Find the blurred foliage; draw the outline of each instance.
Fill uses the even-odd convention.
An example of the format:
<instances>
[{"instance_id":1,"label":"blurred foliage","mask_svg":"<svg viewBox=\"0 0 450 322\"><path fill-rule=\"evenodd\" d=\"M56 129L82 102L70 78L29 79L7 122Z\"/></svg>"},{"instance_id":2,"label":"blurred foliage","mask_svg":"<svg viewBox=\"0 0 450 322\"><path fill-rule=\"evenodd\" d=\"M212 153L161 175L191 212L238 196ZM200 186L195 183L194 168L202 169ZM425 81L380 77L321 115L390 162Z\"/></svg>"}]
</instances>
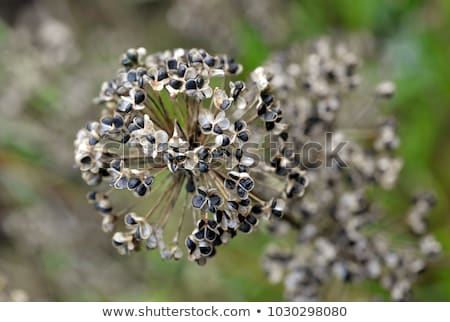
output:
<instances>
[{"instance_id":1,"label":"blurred foliage","mask_svg":"<svg viewBox=\"0 0 450 322\"><path fill-rule=\"evenodd\" d=\"M108 237L99 231L100 220L82 199L87 189L72 166L72 142L77 129L92 114L90 102L98 90L101 80L110 78L120 53L128 47L144 45L151 51L180 46L211 47L204 39L196 41L177 33L166 23L166 12L172 1L58 1L6 0L0 4L0 91L2 117L0 125L0 270L9 275L12 283L27 291L33 300L124 300L179 301L202 300L273 301L282 300L282 287L268 284L260 267L260 257L270 237L263 231L251 236L240 236L204 268L183 260L177 263L161 261L158 254L150 253L124 257L115 254ZM369 33L375 37L377 53L366 66L375 79L394 79L399 92L387 113L394 114L399 122L402 141L401 154L406 163L398 188L392 193L374 192L376 198L382 198L384 206L400 221L405 212L411 193L430 188L438 194L439 203L431 218L431 228L444 248L443 258L424 275L416 289L416 300L450 300L450 170L450 68L449 60L450 1L390 0L299 0L287 2L283 14L290 27L285 45L271 46L256 27L242 17L230 26L224 18L223 27L238 35L238 57L249 70L264 61L271 53L288 45L290 41L305 41L323 35L343 35L356 32ZM50 18L63 23L70 29L75 47L66 53L69 57L76 48L78 52L75 58L41 67L42 50L34 40L25 37L34 51L20 45L23 28L32 35L34 18L39 16L42 22ZM385 293L368 283L353 291L337 285L332 294L351 294L345 298L367 299L361 288L385 299ZM7 104L6 95L15 90L20 97ZM10 49L13 42L17 48Z\"/></svg>"}]
</instances>

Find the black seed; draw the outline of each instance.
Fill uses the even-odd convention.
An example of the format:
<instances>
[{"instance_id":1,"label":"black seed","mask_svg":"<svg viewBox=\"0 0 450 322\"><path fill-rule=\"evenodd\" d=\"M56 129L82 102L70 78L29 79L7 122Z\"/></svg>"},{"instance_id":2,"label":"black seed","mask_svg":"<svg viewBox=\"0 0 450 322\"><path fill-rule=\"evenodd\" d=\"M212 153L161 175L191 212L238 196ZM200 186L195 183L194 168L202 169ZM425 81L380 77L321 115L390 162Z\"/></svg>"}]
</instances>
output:
<instances>
[{"instance_id":1,"label":"black seed","mask_svg":"<svg viewBox=\"0 0 450 322\"><path fill-rule=\"evenodd\" d=\"M302 186L298 185L300 184L295 184L290 191L289 194L291 196L298 194L302 190Z\"/></svg>"},{"instance_id":2,"label":"black seed","mask_svg":"<svg viewBox=\"0 0 450 322\"><path fill-rule=\"evenodd\" d=\"M240 205L245 207L249 205L250 203L250 199L244 199L239 202Z\"/></svg>"},{"instance_id":3,"label":"black seed","mask_svg":"<svg viewBox=\"0 0 450 322\"><path fill-rule=\"evenodd\" d=\"M257 214L261 214L262 212L262 206L258 204L257 204L253 206L251 210L252 213Z\"/></svg>"},{"instance_id":4,"label":"black seed","mask_svg":"<svg viewBox=\"0 0 450 322\"><path fill-rule=\"evenodd\" d=\"M168 153L165 153L163 157L164 158L164 162L168 163L172 163L174 159L173 155Z\"/></svg>"},{"instance_id":5,"label":"black seed","mask_svg":"<svg viewBox=\"0 0 450 322\"><path fill-rule=\"evenodd\" d=\"M141 128L145 127L144 126L144 118L142 117L137 117L134 119L134 123L140 127Z\"/></svg>"},{"instance_id":6,"label":"black seed","mask_svg":"<svg viewBox=\"0 0 450 322\"><path fill-rule=\"evenodd\" d=\"M304 185L306 184L306 178L303 176L299 176L296 181L301 185L305 186Z\"/></svg>"},{"instance_id":7,"label":"black seed","mask_svg":"<svg viewBox=\"0 0 450 322\"><path fill-rule=\"evenodd\" d=\"M204 61L205 64L210 67L214 66L216 62L216 59L213 57L211 56L209 56L205 58Z\"/></svg>"},{"instance_id":8,"label":"black seed","mask_svg":"<svg viewBox=\"0 0 450 322\"><path fill-rule=\"evenodd\" d=\"M252 227L249 223L245 222L244 222L240 224L239 229L241 232L245 233L249 233L251 231Z\"/></svg>"},{"instance_id":9,"label":"black seed","mask_svg":"<svg viewBox=\"0 0 450 322\"><path fill-rule=\"evenodd\" d=\"M274 129L275 125L275 123L273 122L266 122L265 125L267 131L270 131Z\"/></svg>"},{"instance_id":10,"label":"black seed","mask_svg":"<svg viewBox=\"0 0 450 322\"><path fill-rule=\"evenodd\" d=\"M209 204L208 209L211 213L215 213L217 211L217 207L210 205Z\"/></svg>"},{"instance_id":11,"label":"black seed","mask_svg":"<svg viewBox=\"0 0 450 322\"><path fill-rule=\"evenodd\" d=\"M136 72L135 71L131 71L129 72L128 72L127 76L127 80L130 82L135 82L137 78Z\"/></svg>"},{"instance_id":12,"label":"black seed","mask_svg":"<svg viewBox=\"0 0 450 322\"><path fill-rule=\"evenodd\" d=\"M206 240L211 242L212 241L216 238L216 233L213 231L207 228L206 227L205 234L205 238Z\"/></svg>"},{"instance_id":13,"label":"black seed","mask_svg":"<svg viewBox=\"0 0 450 322\"><path fill-rule=\"evenodd\" d=\"M240 140L244 142L247 142L249 138L248 133L247 131L243 131L245 132L241 132L237 135Z\"/></svg>"},{"instance_id":14,"label":"black seed","mask_svg":"<svg viewBox=\"0 0 450 322\"><path fill-rule=\"evenodd\" d=\"M267 112L267 108L266 105L262 104L260 104L257 108L257 112L258 116L262 116L263 115Z\"/></svg>"},{"instance_id":15,"label":"black seed","mask_svg":"<svg viewBox=\"0 0 450 322\"><path fill-rule=\"evenodd\" d=\"M151 143L151 144L155 144L156 140L155 139L152 135L147 135L146 137L147 141Z\"/></svg>"},{"instance_id":16,"label":"black seed","mask_svg":"<svg viewBox=\"0 0 450 322\"><path fill-rule=\"evenodd\" d=\"M202 88L204 84L204 80L203 77L198 77L196 80L197 86L198 88Z\"/></svg>"},{"instance_id":17,"label":"black seed","mask_svg":"<svg viewBox=\"0 0 450 322\"><path fill-rule=\"evenodd\" d=\"M89 122L86 124L86 128L88 131L92 131L94 128L95 122Z\"/></svg>"},{"instance_id":18,"label":"black seed","mask_svg":"<svg viewBox=\"0 0 450 322\"><path fill-rule=\"evenodd\" d=\"M128 182L128 178L125 176L121 177L115 184L115 185L117 188L118 189L123 189L127 187Z\"/></svg>"},{"instance_id":19,"label":"black seed","mask_svg":"<svg viewBox=\"0 0 450 322\"><path fill-rule=\"evenodd\" d=\"M239 65L235 63L231 63L228 68L228 72L230 72L232 74L238 73L237 72L239 69Z\"/></svg>"},{"instance_id":20,"label":"black seed","mask_svg":"<svg viewBox=\"0 0 450 322\"><path fill-rule=\"evenodd\" d=\"M212 129L212 124L206 124L202 126L202 130L206 132L210 132Z\"/></svg>"},{"instance_id":21,"label":"black seed","mask_svg":"<svg viewBox=\"0 0 450 322\"><path fill-rule=\"evenodd\" d=\"M137 77L141 78L143 76L146 74L147 74L147 72L145 68L138 68L137 72L136 73Z\"/></svg>"},{"instance_id":22,"label":"black seed","mask_svg":"<svg viewBox=\"0 0 450 322\"><path fill-rule=\"evenodd\" d=\"M138 229L137 228L134 234L136 240L138 241L142 240L141 230L139 226Z\"/></svg>"},{"instance_id":23,"label":"black seed","mask_svg":"<svg viewBox=\"0 0 450 322\"><path fill-rule=\"evenodd\" d=\"M176 59L169 59L167 62L167 66L169 70L176 70L178 67L178 63Z\"/></svg>"},{"instance_id":24,"label":"black seed","mask_svg":"<svg viewBox=\"0 0 450 322\"><path fill-rule=\"evenodd\" d=\"M146 96L144 92L145 91L139 90L137 90L135 94L134 100L135 104L140 104L145 101Z\"/></svg>"},{"instance_id":25,"label":"black seed","mask_svg":"<svg viewBox=\"0 0 450 322\"><path fill-rule=\"evenodd\" d=\"M206 256L210 255L213 251L213 248L212 247L208 245L209 246L201 246L199 247L200 251L201 254Z\"/></svg>"},{"instance_id":26,"label":"black seed","mask_svg":"<svg viewBox=\"0 0 450 322\"><path fill-rule=\"evenodd\" d=\"M228 201L227 203L229 208L232 210L237 210L239 207L238 203L235 201Z\"/></svg>"},{"instance_id":27,"label":"black seed","mask_svg":"<svg viewBox=\"0 0 450 322\"><path fill-rule=\"evenodd\" d=\"M241 131L244 127L244 122L240 121L242 120L238 120L234 123L234 127L237 132Z\"/></svg>"},{"instance_id":28,"label":"black seed","mask_svg":"<svg viewBox=\"0 0 450 322\"><path fill-rule=\"evenodd\" d=\"M231 106L232 102L230 100L226 99L225 98L220 106L220 109L224 111L228 109Z\"/></svg>"},{"instance_id":29,"label":"black seed","mask_svg":"<svg viewBox=\"0 0 450 322\"><path fill-rule=\"evenodd\" d=\"M186 73L186 69L187 69L186 65L182 64L180 64L180 67L179 65L177 73L179 77L184 77L185 73Z\"/></svg>"},{"instance_id":30,"label":"black seed","mask_svg":"<svg viewBox=\"0 0 450 322\"><path fill-rule=\"evenodd\" d=\"M79 161L83 164L87 164L91 163L92 160L90 156L86 156L84 157Z\"/></svg>"},{"instance_id":31,"label":"black seed","mask_svg":"<svg viewBox=\"0 0 450 322\"><path fill-rule=\"evenodd\" d=\"M113 123L115 127L116 128L121 128L123 126L124 122L122 117L118 115L116 115L116 117L115 115L113 119Z\"/></svg>"},{"instance_id":32,"label":"black seed","mask_svg":"<svg viewBox=\"0 0 450 322\"><path fill-rule=\"evenodd\" d=\"M93 201L95 201L97 193L98 192L92 191L90 191L87 195L88 200Z\"/></svg>"},{"instance_id":33,"label":"black seed","mask_svg":"<svg viewBox=\"0 0 450 322\"><path fill-rule=\"evenodd\" d=\"M223 134L223 132L219 125L216 124L214 127L213 132L216 132L214 133L221 135L219 134Z\"/></svg>"},{"instance_id":34,"label":"black seed","mask_svg":"<svg viewBox=\"0 0 450 322\"><path fill-rule=\"evenodd\" d=\"M118 104L117 110L121 112L126 113L130 112L132 108L132 104L126 101L124 101L122 100L119 105Z\"/></svg>"},{"instance_id":35,"label":"black seed","mask_svg":"<svg viewBox=\"0 0 450 322\"><path fill-rule=\"evenodd\" d=\"M244 83L241 81L236 81L235 84L235 88L239 90L242 90L244 87Z\"/></svg>"},{"instance_id":36,"label":"black seed","mask_svg":"<svg viewBox=\"0 0 450 322\"><path fill-rule=\"evenodd\" d=\"M273 96L271 95L264 95L263 97L262 95L263 102L268 106L272 104L273 102Z\"/></svg>"},{"instance_id":37,"label":"black seed","mask_svg":"<svg viewBox=\"0 0 450 322\"><path fill-rule=\"evenodd\" d=\"M111 126L113 123L113 119L109 117L105 117L101 120L102 124L108 125L106 126Z\"/></svg>"},{"instance_id":38,"label":"black seed","mask_svg":"<svg viewBox=\"0 0 450 322\"><path fill-rule=\"evenodd\" d=\"M222 146L224 146L224 147L229 145L230 143L230 139L229 137L224 135L223 137Z\"/></svg>"},{"instance_id":39,"label":"black seed","mask_svg":"<svg viewBox=\"0 0 450 322\"><path fill-rule=\"evenodd\" d=\"M288 173L288 169L284 167L279 167L279 165L276 169L276 174L280 176L284 176Z\"/></svg>"},{"instance_id":40,"label":"black seed","mask_svg":"<svg viewBox=\"0 0 450 322\"><path fill-rule=\"evenodd\" d=\"M152 176L148 176L150 177L145 177L144 180L145 185L150 186L152 185L154 181L154 177Z\"/></svg>"},{"instance_id":41,"label":"black seed","mask_svg":"<svg viewBox=\"0 0 450 322\"><path fill-rule=\"evenodd\" d=\"M93 146L94 144L95 146L98 142L98 141L95 137L90 137L89 142L89 144Z\"/></svg>"},{"instance_id":42,"label":"black seed","mask_svg":"<svg viewBox=\"0 0 450 322\"><path fill-rule=\"evenodd\" d=\"M192 204L194 208L202 208L205 202L206 201L204 196L200 195L194 195L192 199Z\"/></svg>"},{"instance_id":43,"label":"black seed","mask_svg":"<svg viewBox=\"0 0 450 322\"><path fill-rule=\"evenodd\" d=\"M130 178L130 180L128 182L128 189L133 190L142 182L137 178Z\"/></svg>"},{"instance_id":44,"label":"black seed","mask_svg":"<svg viewBox=\"0 0 450 322\"><path fill-rule=\"evenodd\" d=\"M137 62L137 58L138 59L136 50L133 48L129 49L128 49L126 54L129 59L133 62Z\"/></svg>"},{"instance_id":45,"label":"black seed","mask_svg":"<svg viewBox=\"0 0 450 322\"><path fill-rule=\"evenodd\" d=\"M242 199L246 197L247 193L246 189L245 191L241 186L238 186L237 189L238 196Z\"/></svg>"},{"instance_id":46,"label":"black seed","mask_svg":"<svg viewBox=\"0 0 450 322\"><path fill-rule=\"evenodd\" d=\"M167 166L169 166L171 172L175 172L178 168L178 165L173 163L171 163Z\"/></svg>"},{"instance_id":47,"label":"black seed","mask_svg":"<svg viewBox=\"0 0 450 322\"><path fill-rule=\"evenodd\" d=\"M188 237L185 242L186 247L187 247L190 252L191 255L194 250L195 250L196 246L195 242L193 241Z\"/></svg>"},{"instance_id":48,"label":"black seed","mask_svg":"<svg viewBox=\"0 0 450 322\"><path fill-rule=\"evenodd\" d=\"M255 226L256 225L258 221L256 217L250 214L250 216L249 214L246 218L246 221L253 226Z\"/></svg>"},{"instance_id":49,"label":"black seed","mask_svg":"<svg viewBox=\"0 0 450 322\"><path fill-rule=\"evenodd\" d=\"M240 161L242 157L243 153L242 149L237 149L235 153L235 156L238 161Z\"/></svg>"},{"instance_id":50,"label":"black seed","mask_svg":"<svg viewBox=\"0 0 450 322\"><path fill-rule=\"evenodd\" d=\"M201 230L206 226L207 222L204 220L199 220L197 223L197 229Z\"/></svg>"},{"instance_id":51,"label":"black seed","mask_svg":"<svg viewBox=\"0 0 450 322\"><path fill-rule=\"evenodd\" d=\"M112 125L113 119L110 117L106 117L102 118L102 124L104 124L110 126Z\"/></svg>"},{"instance_id":52,"label":"black seed","mask_svg":"<svg viewBox=\"0 0 450 322\"><path fill-rule=\"evenodd\" d=\"M353 63L346 66L346 75L350 77L351 76L355 73L356 69L356 64Z\"/></svg>"},{"instance_id":53,"label":"black seed","mask_svg":"<svg viewBox=\"0 0 450 322\"><path fill-rule=\"evenodd\" d=\"M223 218L223 212L222 210L218 210L215 215L215 221L216 225L221 223Z\"/></svg>"},{"instance_id":54,"label":"black seed","mask_svg":"<svg viewBox=\"0 0 450 322\"><path fill-rule=\"evenodd\" d=\"M200 230L193 235L199 240L203 240L204 238L205 233L205 229L202 229Z\"/></svg>"},{"instance_id":55,"label":"black seed","mask_svg":"<svg viewBox=\"0 0 450 322\"><path fill-rule=\"evenodd\" d=\"M209 201L211 205L216 206L220 204L221 200L221 198L220 197L216 195L213 195L209 197Z\"/></svg>"},{"instance_id":56,"label":"black seed","mask_svg":"<svg viewBox=\"0 0 450 322\"><path fill-rule=\"evenodd\" d=\"M181 162L185 160L187 158L185 157L187 156L183 155L179 154L181 155L176 155L175 160L179 162Z\"/></svg>"},{"instance_id":57,"label":"black seed","mask_svg":"<svg viewBox=\"0 0 450 322\"><path fill-rule=\"evenodd\" d=\"M130 214L126 216L125 220L127 224L132 225L136 225L137 223L133 217L134 216L131 216Z\"/></svg>"},{"instance_id":58,"label":"black seed","mask_svg":"<svg viewBox=\"0 0 450 322\"><path fill-rule=\"evenodd\" d=\"M208 164L204 162L199 162L199 171L203 173L204 173L208 172L209 168Z\"/></svg>"},{"instance_id":59,"label":"black seed","mask_svg":"<svg viewBox=\"0 0 450 322\"><path fill-rule=\"evenodd\" d=\"M169 85L173 88L177 90L180 89L183 84L183 82L179 80L175 79L171 79L169 82Z\"/></svg>"},{"instance_id":60,"label":"black seed","mask_svg":"<svg viewBox=\"0 0 450 322\"><path fill-rule=\"evenodd\" d=\"M130 139L131 138L130 135L126 134L122 137L121 142L122 143L124 144L127 143Z\"/></svg>"},{"instance_id":61,"label":"black seed","mask_svg":"<svg viewBox=\"0 0 450 322\"><path fill-rule=\"evenodd\" d=\"M209 150L206 148L202 148L197 152L199 153L197 153L200 160L204 160L208 157L209 153Z\"/></svg>"},{"instance_id":62,"label":"black seed","mask_svg":"<svg viewBox=\"0 0 450 322\"><path fill-rule=\"evenodd\" d=\"M234 174L235 173L231 173L231 172L227 175L230 175L228 176L234 180L238 180L239 178L239 176Z\"/></svg>"},{"instance_id":63,"label":"black seed","mask_svg":"<svg viewBox=\"0 0 450 322\"><path fill-rule=\"evenodd\" d=\"M189 178L186 184L186 188L185 186L187 192L191 193L195 191L195 186L194 182L192 178Z\"/></svg>"},{"instance_id":64,"label":"black seed","mask_svg":"<svg viewBox=\"0 0 450 322\"><path fill-rule=\"evenodd\" d=\"M119 242L113 239L113 241L112 242L115 247L119 247L123 245L123 243L121 242Z\"/></svg>"},{"instance_id":65,"label":"black seed","mask_svg":"<svg viewBox=\"0 0 450 322\"><path fill-rule=\"evenodd\" d=\"M336 80L336 75L333 70L329 70L326 72L326 76L329 81L333 81Z\"/></svg>"},{"instance_id":66,"label":"black seed","mask_svg":"<svg viewBox=\"0 0 450 322\"><path fill-rule=\"evenodd\" d=\"M158 71L158 74L157 81L161 81L169 77L167 72L164 68L160 68Z\"/></svg>"},{"instance_id":67,"label":"black seed","mask_svg":"<svg viewBox=\"0 0 450 322\"><path fill-rule=\"evenodd\" d=\"M197 89L197 85L195 80L194 79L190 79L186 81L185 86L186 90L192 90Z\"/></svg>"},{"instance_id":68,"label":"black seed","mask_svg":"<svg viewBox=\"0 0 450 322\"><path fill-rule=\"evenodd\" d=\"M120 171L120 160L114 160L108 165L112 168L117 171Z\"/></svg>"},{"instance_id":69,"label":"black seed","mask_svg":"<svg viewBox=\"0 0 450 322\"><path fill-rule=\"evenodd\" d=\"M147 191L147 187L143 184L141 184L135 189L136 193L140 196L144 196L145 195Z\"/></svg>"},{"instance_id":70,"label":"black seed","mask_svg":"<svg viewBox=\"0 0 450 322\"><path fill-rule=\"evenodd\" d=\"M286 132L282 132L280 135L280 136L285 142L288 138L288 133Z\"/></svg>"},{"instance_id":71,"label":"black seed","mask_svg":"<svg viewBox=\"0 0 450 322\"><path fill-rule=\"evenodd\" d=\"M112 212L112 207L107 208L103 208L98 205L100 204L96 204L95 207L95 209L103 214L108 214Z\"/></svg>"},{"instance_id":72,"label":"black seed","mask_svg":"<svg viewBox=\"0 0 450 322\"><path fill-rule=\"evenodd\" d=\"M224 155L224 151L220 149L220 151L218 148L216 151L215 149L212 153L213 158L217 159L222 157Z\"/></svg>"},{"instance_id":73,"label":"black seed","mask_svg":"<svg viewBox=\"0 0 450 322\"><path fill-rule=\"evenodd\" d=\"M289 174L288 178L292 180L297 180L299 177L300 176L299 173L293 173Z\"/></svg>"},{"instance_id":74,"label":"black seed","mask_svg":"<svg viewBox=\"0 0 450 322\"><path fill-rule=\"evenodd\" d=\"M226 179L225 182L225 186L227 189L234 190L236 185L234 181L230 179Z\"/></svg>"},{"instance_id":75,"label":"black seed","mask_svg":"<svg viewBox=\"0 0 450 322\"><path fill-rule=\"evenodd\" d=\"M207 195L206 191L202 188L198 188L197 190L199 194L205 197L207 196Z\"/></svg>"},{"instance_id":76,"label":"black seed","mask_svg":"<svg viewBox=\"0 0 450 322\"><path fill-rule=\"evenodd\" d=\"M238 171L239 172L241 173L248 172L248 168L245 166L240 164L240 166L239 164L237 169Z\"/></svg>"},{"instance_id":77,"label":"black seed","mask_svg":"<svg viewBox=\"0 0 450 322\"><path fill-rule=\"evenodd\" d=\"M212 241L213 246L218 246L222 244L222 240L221 240L220 236L216 236L216 237L213 242ZM215 255L213 254L211 254L210 257ZM215 250L212 252L215 253Z\"/></svg>"},{"instance_id":78,"label":"black seed","mask_svg":"<svg viewBox=\"0 0 450 322\"><path fill-rule=\"evenodd\" d=\"M208 225L211 229L215 229L217 227L218 223L214 220L208 220Z\"/></svg>"},{"instance_id":79,"label":"black seed","mask_svg":"<svg viewBox=\"0 0 450 322\"><path fill-rule=\"evenodd\" d=\"M244 178L239 181L239 185L247 191L249 191L253 189L254 187L254 182L251 178L247 177L248 178Z\"/></svg>"},{"instance_id":80,"label":"black seed","mask_svg":"<svg viewBox=\"0 0 450 322\"><path fill-rule=\"evenodd\" d=\"M125 57L121 60L121 64L126 67L130 67L132 64L131 60L130 60L126 57Z\"/></svg>"},{"instance_id":81,"label":"black seed","mask_svg":"<svg viewBox=\"0 0 450 322\"><path fill-rule=\"evenodd\" d=\"M139 78L138 81L138 86L141 88L145 87L144 86L144 79L143 78Z\"/></svg>"},{"instance_id":82,"label":"black seed","mask_svg":"<svg viewBox=\"0 0 450 322\"><path fill-rule=\"evenodd\" d=\"M189 53L188 58L189 62L192 63L197 63L202 62L202 58L200 57L194 56L190 54Z\"/></svg>"},{"instance_id":83,"label":"black seed","mask_svg":"<svg viewBox=\"0 0 450 322\"><path fill-rule=\"evenodd\" d=\"M282 217L282 211L278 210L272 209L272 215L278 218Z\"/></svg>"},{"instance_id":84,"label":"black seed","mask_svg":"<svg viewBox=\"0 0 450 322\"><path fill-rule=\"evenodd\" d=\"M141 128L134 123L130 123L128 126L128 131L131 133L135 131L140 129Z\"/></svg>"}]
</instances>

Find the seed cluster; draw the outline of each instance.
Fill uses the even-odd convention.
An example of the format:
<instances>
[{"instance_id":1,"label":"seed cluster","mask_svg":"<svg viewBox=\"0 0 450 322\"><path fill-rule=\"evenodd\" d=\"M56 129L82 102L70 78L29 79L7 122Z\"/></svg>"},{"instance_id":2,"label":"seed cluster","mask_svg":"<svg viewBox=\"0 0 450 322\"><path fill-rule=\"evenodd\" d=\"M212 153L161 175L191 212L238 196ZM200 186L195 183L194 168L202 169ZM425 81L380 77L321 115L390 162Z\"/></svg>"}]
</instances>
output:
<instances>
[{"instance_id":1,"label":"seed cluster","mask_svg":"<svg viewBox=\"0 0 450 322\"><path fill-rule=\"evenodd\" d=\"M90 122L78 132L75 142L75 160L86 183L90 185L100 185L105 181L110 185L103 191L97 190L88 194L88 199L103 217L103 231L114 231L113 244L122 255L142 248L159 249L162 257L178 259L183 255L179 245L187 212L192 212L194 227L185 239L188 258L202 264L216 253L216 248L240 232L249 233L256 227L260 218L281 217L286 200L302 196L307 182L304 172L294 167L294 153L286 150L287 126L282 121L282 111L279 101L272 95L271 76L262 68L255 69L247 82L231 79L242 71L242 66L226 55L212 55L201 49L176 49L149 55L144 48L128 49L121 57L122 67L112 81L104 82L95 103L102 107L99 120ZM113 205L113 199L122 200L115 191L127 190L137 197L137 201L119 211ZM167 247L163 233L170 228L168 223L172 218L178 223L171 243ZM273 184L270 190L258 185L269 181ZM265 137L269 138L269 148L261 144ZM148 202L140 201L148 195ZM250 143L254 149L250 154Z\"/></svg>"},{"instance_id":2,"label":"seed cluster","mask_svg":"<svg viewBox=\"0 0 450 322\"><path fill-rule=\"evenodd\" d=\"M264 258L263 267L271 281L278 282L284 280L286 299L291 300L323 300L327 289L336 279L344 283L351 283L365 279L378 280L395 301L408 299L414 282L427 265L427 261L440 252L440 244L426 230L425 218L435 202L430 193L417 196L407 218L411 230L419 239L401 232L407 229L382 213L382 208L370 199L370 191L375 187L387 190L394 186L402 166L402 160L394 155L400 142L393 119L383 117L380 110L383 102L393 96L395 88L392 82L381 82L369 94L364 90L361 77L358 73L359 58L343 45L336 45L324 39L314 44L311 49L295 46L288 51L275 57L267 64L266 69L276 75L272 82L274 91L281 100L284 107L285 118L292 126L293 139L300 150L309 142L320 142L327 146L326 133L331 133L331 146L319 152L317 158L323 165L311 169L309 160L304 160L303 165L308 168L310 187L302 200L289 204L290 214L273 223L270 228L274 234L287 234L294 231L296 235L295 246L288 249L271 245ZM338 163L333 151L341 142L344 148L338 152L340 158ZM401 244L395 241L396 235L405 236L408 242Z\"/></svg>"}]
</instances>

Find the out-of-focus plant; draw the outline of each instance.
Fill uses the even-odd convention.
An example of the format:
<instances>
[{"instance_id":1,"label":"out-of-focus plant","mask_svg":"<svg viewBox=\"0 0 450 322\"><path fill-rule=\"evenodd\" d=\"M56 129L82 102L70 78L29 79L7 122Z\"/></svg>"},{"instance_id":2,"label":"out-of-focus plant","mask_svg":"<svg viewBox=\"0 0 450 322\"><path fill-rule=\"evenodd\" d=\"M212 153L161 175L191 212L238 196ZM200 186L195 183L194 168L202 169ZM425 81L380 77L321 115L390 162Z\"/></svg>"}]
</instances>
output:
<instances>
[{"instance_id":1,"label":"out-of-focus plant","mask_svg":"<svg viewBox=\"0 0 450 322\"><path fill-rule=\"evenodd\" d=\"M272 222L271 231L276 235L286 235L293 232L295 236L293 244L286 247L271 245L263 259L263 267L272 282L284 281L286 300L297 300L342 299L332 297L330 291L335 283L353 284L359 281L376 280L389 292L393 300L405 300L410 298L412 286L419 274L425 270L428 261L440 252L440 245L427 230L425 219L435 202L433 194L423 193L416 196L407 218L410 235L404 222L398 223L385 213L371 193L375 188L389 190L393 188L402 167L402 160L394 155L400 143L394 119L383 116L382 107L385 101L393 97L395 92L394 83L387 81L381 82L372 89L358 72L359 58L343 44L322 39L310 45L294 45L286 51L274 56L266 65L266 69L273 74L274 92L280 97L296 148L300 149L311 142L317 142L317 146L303 155L302 166L308 169L310 188L302 200L291 204L296 217Z\"/></svg>"}]
</instances>

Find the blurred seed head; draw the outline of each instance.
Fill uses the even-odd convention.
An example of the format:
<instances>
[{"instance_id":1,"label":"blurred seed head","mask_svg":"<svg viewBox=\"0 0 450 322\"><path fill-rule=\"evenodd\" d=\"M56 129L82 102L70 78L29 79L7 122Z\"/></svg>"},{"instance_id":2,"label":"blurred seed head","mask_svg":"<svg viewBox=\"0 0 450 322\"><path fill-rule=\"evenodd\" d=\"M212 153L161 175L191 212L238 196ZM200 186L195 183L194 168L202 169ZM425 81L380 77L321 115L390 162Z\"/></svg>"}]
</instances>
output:
<instances>
[{"instance_id":1,"label":"blurred seed head","mask_svg":"<svg viewBox=\"0 0 450 322\"><path fill-rule=\"evenodd\" d=\"M440 252L440 245L427 231L425 220L435 201L429 193L417 195L407 216L408 224L413 233L422 237L414 242L398 245L393 241L403 228L401 224L392 225L389 218L368 194L374 186L386 190L394 188L404 162L394 153L400 144L395 119L383 115L381 108L386 101L394 96L396 86L390 81L381 82L372 89L368 88L359 72L361 59L343 43L337 43L325 38L308 45L294 45L286 51L274 56L265 64L265 68L275 76L272 81L273 89L284 107L285 118L291 127L296 150L300 150L310 142L326 142L327 137L331 135L331 144L326 152L321 151L317 157L323 160L330 159L340 143L344 148L338 152L343 163L322 162L331 166L312 167L306 160L304 168L308 170L309 185L308 192L302 200L290 202L285 216L280 220L271 223L270 232L280 235L296 234L296 244L290 250L273 246L269 248L262 262L263 268L272 282L284 280L286 300L327 300L327 291L336 280L346 284L362 280L376 280L389 291L393 300L405 300L411 297L413 284L426 267L428 260Z\"/></svg>"}]
</instances>

